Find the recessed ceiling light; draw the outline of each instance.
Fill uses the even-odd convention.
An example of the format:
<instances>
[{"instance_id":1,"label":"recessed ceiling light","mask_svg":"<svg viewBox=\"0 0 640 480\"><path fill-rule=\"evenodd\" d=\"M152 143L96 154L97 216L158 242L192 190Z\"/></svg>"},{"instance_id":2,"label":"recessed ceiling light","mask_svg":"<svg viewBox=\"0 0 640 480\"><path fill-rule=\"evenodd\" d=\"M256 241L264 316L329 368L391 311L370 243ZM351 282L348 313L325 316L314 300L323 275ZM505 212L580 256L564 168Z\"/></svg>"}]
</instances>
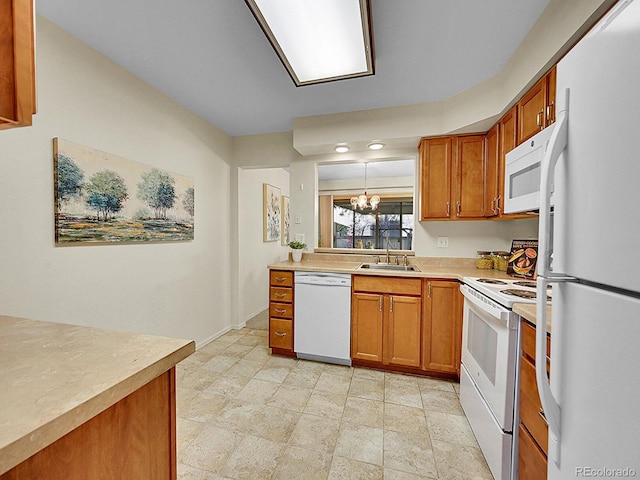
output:
<instances>
[{"instance_id":1,"label":"recessed ceiling light","mask_svg":"<svg viewBox=\"0 0 640 480\"><path fill-rule=\"evenodd\" d=\"M349 147L345 145L338 145L333 149L338 153L345 153L349 151Z\"/></svg>"},{"instance_id":2,"label":"recessed ceiling light","mask_svg":"<svg viewBox=\"0 0 640 480\"><path fill-rule=\"evenodd\" d=\"M384 147L384 143L380 142L373 142L368 144L368 148L372 150L379 150L383 148Z\"/></svg>"},{"instance_id":3,"label":"recessed ceiling light","mask_svg":"<svg viewBox=\"0 0 640 480\"><path fill-rule=\"evenodd\" d=\"M374 74L374 59L371 21L370 0L245 0L260 26L296 85L299 86Z\"/></svg>"}]
</instances>

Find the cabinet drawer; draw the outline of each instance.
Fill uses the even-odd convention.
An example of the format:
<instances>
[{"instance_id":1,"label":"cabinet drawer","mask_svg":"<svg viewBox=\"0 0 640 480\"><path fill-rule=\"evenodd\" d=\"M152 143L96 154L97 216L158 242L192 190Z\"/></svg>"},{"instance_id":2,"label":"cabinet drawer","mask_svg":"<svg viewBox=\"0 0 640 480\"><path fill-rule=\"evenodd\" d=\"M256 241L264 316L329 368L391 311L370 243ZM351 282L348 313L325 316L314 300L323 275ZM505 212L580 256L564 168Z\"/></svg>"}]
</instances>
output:
<instances>
[{"instance_id":1,"label":"cabinet drawer","mask_svg":"<svg viewBox=\"0 0 640 480\"><path fill-rule=\"evenodd\" d=\"M270 270L270 285L282 286L286 286L291 287L293 284L293 271L282 271Z\"/></svg>"},{"instance_id":2,"label":"cabinet drawer","mask_svg":"<svg viewBox=\"0 0 640 480\"><path fill-rule=\"evenodd\" d=\"M421 288L422 282L420 278L410 279L405 278L389 277L361 276L353 275L353 290L356 291L395 294L401 294L419 296L421 295Z\"/></svg>"},{"instance_id":3,"label":"cabinet drawer","mask_svg":"<svg viewBox=\"0 0 640 480\"><path fill-rule=\"evenodd\" d=\"M535 349L536 341L536 332L535 327L523 319L521 332L522 336L522 349L524 354L529 357L532 362L536 361ZM547 355L550 355L550 339L547 334Z\"/></svg>"},{"instance_id":4,"label":"cabinet drawer","mask_svg":"<svg viewBox=\"0 0 640 480\"><path fill-rule=\"evenodd\" d=\"M293 350L292 321L280 319L270 318L269 339L269 347Z\"/></svg>"},{"instance_id":5,"label":"cabinet drawer","mask_svg":"<svg viewBox=\"0 0 640 480\"><path fill-rule=\"evenodd\" d=\"M288 287L275 287L271 286L270 289L270 302L288 303L292 303L293 297L293 290Z\"/></svg>"},{"instance_id":6,"label":"cabinet drawer","mask_svg":"<svg viewBox=\"0 0 640 480\"><path fill-rule=\"evenodd\" d=\"M533 439L521 424L519 428L518 475L518 480L545 480L547 477L547 459L543 452L538 447Z\"/></svg>"},{"instance_id":7,"label":"cabinet drawer","mask_svg":"<svg viewBox=\"0 0 640 480\"><path fill-rule=\"evenodd\" d=\"M545 454L547 453L548 439L548 428L540 413L542 408L537 388L535 366L525 357L521 356L520 377L520 420L527 428L538 445Z\"/></svg>"},{"instance_id":8,"label":"cabinet drawer","mask_svg":"<svg viewBox=\"0 0 640 480\"><path fill-rule=\"evenodd\" d=\"M269 313L270 317L282 318L291 319L293 318L293 311L292 304L271 302L270 304Z\"/></svg>"}]
</instances>

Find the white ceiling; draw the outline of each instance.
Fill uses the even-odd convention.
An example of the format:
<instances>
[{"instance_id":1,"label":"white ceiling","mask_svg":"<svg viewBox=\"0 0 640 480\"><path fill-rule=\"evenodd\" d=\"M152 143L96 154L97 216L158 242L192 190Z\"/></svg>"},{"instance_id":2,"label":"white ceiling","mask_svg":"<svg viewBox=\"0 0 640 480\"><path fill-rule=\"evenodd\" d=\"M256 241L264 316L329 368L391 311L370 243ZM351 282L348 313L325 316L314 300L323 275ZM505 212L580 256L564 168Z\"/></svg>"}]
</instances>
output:
<instances>
[{"instance_id":1,"label":"white ceiling","mask_svg":"<svg viewBox=\"0 0 640 480\"><path fill-rule=\"evenodd\" d=\"M500 71L550 0L372 0L376 64L375 76L296 88L243 0L41 0L36 3L37 12L232 136L291 131L293 118L314 115L411 104L443 100L495 75Z\"/></svg>"},{"instance_id":2,"label":"white ceiling","mask_svg":"<svg viewBox=\"0 0 640 480\"><path fill-rule=\"evenodd\" d=\"M413 159L405 160L381 161L367 162L366 178L410 177L413 177L415 169ZM357 179L364 179L365 173L365 162L335 163L317 165L318 177L318 181Z\"/></svg>"}]
</instances>

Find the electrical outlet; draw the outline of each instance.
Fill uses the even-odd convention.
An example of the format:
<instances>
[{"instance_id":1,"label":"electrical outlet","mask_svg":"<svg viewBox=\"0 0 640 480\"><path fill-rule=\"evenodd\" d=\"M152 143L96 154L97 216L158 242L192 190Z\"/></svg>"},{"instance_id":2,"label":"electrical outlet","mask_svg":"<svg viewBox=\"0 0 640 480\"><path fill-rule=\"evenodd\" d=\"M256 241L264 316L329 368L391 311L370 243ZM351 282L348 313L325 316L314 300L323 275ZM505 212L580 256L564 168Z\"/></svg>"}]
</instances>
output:
<instances>
[{"instance_id":1,"label":"electrical outlet","mask_svg":"<svg viewBox=\"0 0 640 480\"><path fill-rule=\"evenodd\" d=\"M449 237L437 237L437 247L440 248L448 248L449 244Z\"/></svg>"},{"instance_id":2,"label":"electrical outlet","mask_svg":"<svg viewBox=\"0 0 640 480\"><path fill-rule=\"evenodd\" d=\"M298 214L296 215L295 216L295 221L294 219L295 224L301 224L302 222L301 216L302 215Z\"/></svg>"}]
</instances>

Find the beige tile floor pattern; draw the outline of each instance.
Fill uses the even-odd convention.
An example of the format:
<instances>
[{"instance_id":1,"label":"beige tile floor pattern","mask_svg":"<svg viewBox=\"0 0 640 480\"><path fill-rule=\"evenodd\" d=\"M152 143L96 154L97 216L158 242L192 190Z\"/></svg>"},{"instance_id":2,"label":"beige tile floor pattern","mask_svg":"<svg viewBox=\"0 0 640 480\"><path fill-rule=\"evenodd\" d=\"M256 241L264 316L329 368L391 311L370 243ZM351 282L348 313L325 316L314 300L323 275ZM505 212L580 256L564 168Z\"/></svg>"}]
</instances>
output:
<instances>
[{"instance_id":1,"label":"beige tile floor pattern","mask_svg":"<svg viewBox=\"0 0 640 480\"><path fill-rule=\"evenodd\" d=\"M262 479L285 480L329 480L360 479L408 480L429 479L448 480L493 479L460 406L457 383L441 380L272 356L267 346L267 331L244 328L229 332L201 348L177 366L177 412L178 478L182 480Z\"/></svg>"}]
</instances>

